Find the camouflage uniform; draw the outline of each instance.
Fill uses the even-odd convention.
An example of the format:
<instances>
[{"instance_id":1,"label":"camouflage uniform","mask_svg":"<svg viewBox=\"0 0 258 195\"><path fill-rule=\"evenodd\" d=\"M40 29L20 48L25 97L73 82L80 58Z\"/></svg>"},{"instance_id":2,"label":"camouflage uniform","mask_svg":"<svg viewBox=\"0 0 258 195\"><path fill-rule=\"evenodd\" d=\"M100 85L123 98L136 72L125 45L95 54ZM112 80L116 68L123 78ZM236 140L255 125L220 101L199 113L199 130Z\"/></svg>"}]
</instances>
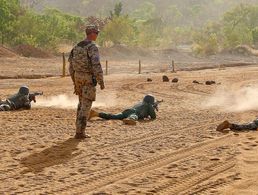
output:
<instances>
[{"instance_id":1,"label":"camouflage uniform","mask_svg":"<svg viewBox=\"0 0 258 195\"><path fill-rule=\"evenodd\" d=\"M134 120L142 119L147 118L150 116L151 119L156 119L156 114L154 109L152 105L144 102L142 102L138 104L129 109L127 109L122 112L118 114L101 113L99 113L99 117L101 118L108 119L114 119L121 120L126 118Z\"/></svg>"},{"instance_id":2,"label":"camouflage uniform","mask_svg":"<svg viewBox=\"0 0 258 195\"><path fill-rule=\"evenodd\" d=\"M101 118L108 119L116 119L120 120L127 119L136 121L136 120L140 119L144 119L149 117L152 119L156 119L156 115L154 106L155 100L153 96L151 95L146 95L141 103L137 104L131 108L129 109L124 110L122 113L116 114L100 113L97 115Z\"/></svg>"},{"instance_id":3,"label":"camouflage uniform","mask_svg":"<svg viewBox=\"0 0 258 195\"><path fill-rule=\"evenodd\" d=\"M77 96L78 94L79 101L77 109L76 128L76 135L85 136L85 131L89 114L92 104L96 97L96 86L97 82L100 86L104 86L103 75L102 67L101 67L98 48L92 41L86 39L86 40L82 41L75 46L72 50L69 57L70 66L69 67L69 71L74 84L74 91Z\"/></svg>"},{"instance_id":4,"label":"camouflage uniform","mask_svg":"<svg viewBox=\"0 0 258 195\"><path fill-rule=\"evenodd\" d=\"M258 119L257 119L252 122L244 124L231 124L230 129L233 130L239 131L244 130L257 130L258 126Z\"/></svg>"},{"instance_id":5,"label":"camouflage uniform","mask_svg":"<svg viewBox=\"0 0 258 195\"><path fill-rule=\"evenodd\" d=\"M16 94L8 98L4 101L0 101L0 111L6 111L22 109L30 109L31 107L31 102L29 98L29 91L28 87L24 86L23 86L18 90L20 91Z\"/></svg>"}]
</instances>

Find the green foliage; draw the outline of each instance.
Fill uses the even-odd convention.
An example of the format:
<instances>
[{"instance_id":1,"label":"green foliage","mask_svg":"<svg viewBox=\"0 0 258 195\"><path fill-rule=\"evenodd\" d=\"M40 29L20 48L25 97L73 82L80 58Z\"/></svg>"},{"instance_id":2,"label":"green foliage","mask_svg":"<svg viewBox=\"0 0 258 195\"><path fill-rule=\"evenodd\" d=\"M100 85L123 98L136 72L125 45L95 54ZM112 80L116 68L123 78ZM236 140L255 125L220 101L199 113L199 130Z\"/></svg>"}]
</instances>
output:
<instances>
[{"instance_id":1,"label":"green foliage","mask_svg":"<svg viewBox=\"0 0 258 195\"><path fill-rule=\"evenodd\" d=\"M4 39L9 39L9 35L14 29L13 30L13 25L15 21L19 14L23 11L22 8L21 8L18 0L1 0L0 3L0 24L1 28L0 28L2 43L4 42Z\"/></svg>"},{"instance_id":2,"label":"green foliage","mask_svg":"<svg viewBox=\"0 0 258 195\"><path fill-rule=\"evenodd\" d=\"M176 5L171 5L167 7L164 11L162 15L162 17L164 20L164 21L166 24L176 26L179 22L181 18L182 20L183 15L182 14Z\"/></svg>"},{"instance_id":3,"label":"green foliage","mask_svg":"<svg viewBox=\"0 0 258 195\"><path fill-rule=\"evenodd\" d=\"M110 11L110 16L111 18L116 17L117 17L121 16L123 4L120 2L118 3L116 3L114 9L114 11Z\"/></svg>"},{"instance_id":4,"label":"green foliage","mask_svg":"<svg viewBox=\"0 0 258 195\"><path fill-rule=\"evenodd\" d=\"M240 44L250 44L248 45L255 44L253 43L257 40L256 33L256 29L258 26L258 6L254 6L241 4L232 10L226 13L225 14L223 18L223 28L225 36L225 46L228 47L234 47Z\"/></svg>"},{"instance_id":5,"label":"green foliage","mask_svg":"<svg viewBox=\"0 0 258 195\"><path fill-rule=\"evenodd\" d=\"M104 42L108 42L107 41L111 42L115 44L122 44L120 43L129 44L129 45L134 43L133 42L135 34L135 30L133 25L133 21L127 16L123 16L117 17L118 16L114 17L113 17L111 21L106 25L100 34L98 41L101 45L104 45Z\"/></svg>"},{"instance_id":6,"label":"green foliage","mask_svg":"<svg viewBox=\"0 0 258 195\"><path fill-rule=\"evenodd\" d=\"M220 27L218 24L212 23L210 23L200 31L195 32L193 35L194 45L193 43L193 48L192 48L195 54L200 55L210 55L214 54L218 52L220 48L220 42L223 40L220 40L221 36L221 32Z\"/></svg>"},{"instance_id":7,"label":"green foliage","mask_svg":"<svg viewBox=\"0 0 258 195\"><path fill-rule=\"evenodd\" d=\"M0 13L6 13L6 17L2 17L1 24L4 37L7 37L7 43L13 45L24 44L28 44L37 47L41 47L46 48L55 49L58 44L62 42L76 42L78 39L83 38L82 29L84 25L84 21L82 18L66 14L55 9L49 9L45 10L42 14L38 14L30 10L25 10L19 6L18 1L11 0L7 2L2 1L0 2L4 5L0 8L6 11Z\"/></svg>"},{"instance_id":8,"label":"green foliage","mask_svg":"<svg viewBox=\"0 0 258 195\"><path fill-rule=\"evenodd\" d=\"M243 44L250 45L254 45L258 43L258 6L249 5L245 4L240 4L233 9L225 13L222 20L219 24L210 24L201 30L195 32L193 37L194 43L193 49L196 54L205 55L213 54L217 52L222 48L233 48L239 45Z\"/></svg>"},{"instance_id":9,"label":"green foliage","mask_svg":"<svg viewBox=\"0 0 258 195\"><path fill-rule=\"evenodd\" d=\"M254 28L252 31L252 35L254 44L258 46L258 27Z\"/></svg>"},{"instance_id":10,"label":"green foliage","mask_svg":"<svg viewBox=\"0 0 258 195\"><path fill-rule=\"evenodd\" d=\"M152 3L146 1L141 4L140 4L138 8L130 14L131 17L137 21L142 21L144 22L149 20L155 17L156 12L157 10L156 11L156 6Z\"/></svg>"},{"instance_id":11,"label":"green foliage","mask_svg":"<svg viewBox=\"0 0 258 195\"><path fill-rule=\"evenodd\" d=\"M106 9L106 17L99 17L93 16L83 19L82 17L70 15L56 9L47 9L39 14L28 8L36 3L40 4L40 0L0 0L0 35L5 43L12 45L25 44L29 44L38 47L54 49L61 43L74 43L84 38L84 28L86 23L91 23L99 25L101 32L98 39L98 43L103 46L107 43L133 45L147 47L169 47L187 43L194 43L193 49L196 54L205 55L213 54L225 47L234 47L240 44L258 45L258 6L242 4L225 13L222 18L218 23L209 23L203 27L203 19L210 14L204 13L208 6L218 6L222 8L225 5L235 5L237 0L234 1L230 0L203 0L207 6L199 1L191 1L187 7L182 1L171 0L166 6L162 5L159 6L153 1L146 0L141 3L137 2L132 12L128 15L123 14L124 3L117 2L107 18L108 12ZM93 5L91 0L80 1L83 8ZM26 2L29 6L25 6L21 6L19 2ZM99 10L105 10L102 6ZM162 13L160 10L162 6ZM63 1L68 2L68 0Z\"/></svg>"}]
</instances>

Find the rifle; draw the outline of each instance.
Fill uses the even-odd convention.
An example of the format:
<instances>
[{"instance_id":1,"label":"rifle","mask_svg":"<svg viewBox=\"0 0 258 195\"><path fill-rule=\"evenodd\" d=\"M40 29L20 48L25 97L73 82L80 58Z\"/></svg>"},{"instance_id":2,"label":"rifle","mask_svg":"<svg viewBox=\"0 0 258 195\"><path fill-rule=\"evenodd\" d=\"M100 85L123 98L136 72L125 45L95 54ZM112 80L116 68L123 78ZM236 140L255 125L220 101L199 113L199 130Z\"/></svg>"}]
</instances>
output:
<instances>
[{"instance_id":1,"label":"rifle","mask_svg":"<svg viewBox=\"0 0 258 195\"><path fill-rule=\"evenodd\" d=\"M31 93L30 92L29 97L30 103L32 100L35 104L36 102L36 96L43 95L43 92L34 92L36 93Z\"/></svg>"},{"instance_id":2,"label":"rifle","mask_svg":"<svg viewBox=\"0 0 258 195\"><path fill-rule=\"evenodd\" d=\"M155 102L153 106L156 110L157 111L159 111L158 105L163 102L164 102L163 99L161 100L159 100Z\"/></svg>"}]
</instances>

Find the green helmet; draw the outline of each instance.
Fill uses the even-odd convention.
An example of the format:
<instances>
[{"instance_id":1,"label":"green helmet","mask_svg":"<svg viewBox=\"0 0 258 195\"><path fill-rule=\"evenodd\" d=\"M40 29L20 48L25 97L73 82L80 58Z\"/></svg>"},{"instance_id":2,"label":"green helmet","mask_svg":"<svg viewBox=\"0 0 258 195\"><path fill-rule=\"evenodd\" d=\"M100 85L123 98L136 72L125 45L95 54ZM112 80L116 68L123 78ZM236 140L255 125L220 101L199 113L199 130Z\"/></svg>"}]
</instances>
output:
<instances>
[{"instance_id":1,"label":"green helmet","mask_svg":"<svg viewBox=\"0 0 258 195\"><path fill-rule=\"evenodd\" d=\"M154 96L153 96L149 94L145 96L143 100L143 102L150 104L152 104L152 106L155 102L155 100Z\"/></svg>"},{"instance_id":2,"label":"green helmet","mask_svg":"<svg viewBox=\"0 0 258 195\"><path fill-rule=\"evenodd\" d=\"M28 95L29 93L29 88L27 86L24 86L20 87L18 94L24 95Z\"/></svg>"},{"instance_id":3,"label":"green helmet","mask_svg":"<svg viewBox=\"0 0 258 195\"><path fill-rule=\"evenodd\" d=\"M87 27L86 25L86 30L85 31L87 35L91 33L97 33L97 35L100 31L99 28L95 25L88 25Z\"/></svg>"}]
</instances>

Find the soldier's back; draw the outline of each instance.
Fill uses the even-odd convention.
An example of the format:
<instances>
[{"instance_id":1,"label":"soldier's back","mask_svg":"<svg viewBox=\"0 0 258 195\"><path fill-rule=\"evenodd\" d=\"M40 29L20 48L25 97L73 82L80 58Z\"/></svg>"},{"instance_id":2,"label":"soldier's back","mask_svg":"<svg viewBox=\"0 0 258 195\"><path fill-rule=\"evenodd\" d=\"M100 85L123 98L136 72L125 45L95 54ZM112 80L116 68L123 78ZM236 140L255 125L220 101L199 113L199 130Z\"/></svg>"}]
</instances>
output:
<instances>
[{"instance_id":1,"label":"soldier's back","mask_svg":"<svg viewBox=\"0 0 258 195\"><path fill-rule=\"evenodd\" d=\"M94 42L83 40L85 41L82 41L75 46L72 51L72 59L71 59L75 72L87 73L91 73L92 69L91 62L89 58L88 52L89 48L96 44L92 43Z\"/></svg>"}]
</instances>

